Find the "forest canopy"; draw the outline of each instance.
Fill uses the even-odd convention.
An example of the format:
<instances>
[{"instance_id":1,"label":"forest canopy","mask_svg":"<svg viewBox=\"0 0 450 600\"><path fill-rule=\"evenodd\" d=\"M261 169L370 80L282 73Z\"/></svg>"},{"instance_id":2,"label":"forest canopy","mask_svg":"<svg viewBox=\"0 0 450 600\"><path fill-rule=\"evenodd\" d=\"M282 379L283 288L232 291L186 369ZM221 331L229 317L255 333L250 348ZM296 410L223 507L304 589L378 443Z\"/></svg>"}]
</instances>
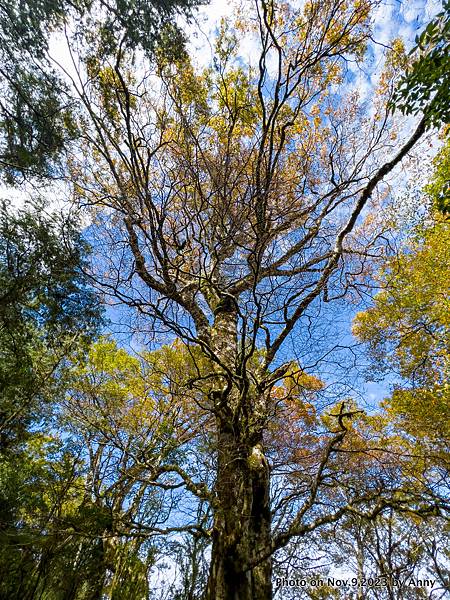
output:
<instances>
[{"instance_id":1,"label":"forest canopy","mask_svg":"<svg viewBox=\"0 0 450 600\"><path fill-rule=\"evenodd\" d=\"M0 219L0 559L0 598L62 600L269 600L273 598L436 599L449 593L448 515L449 283L448 2L433 12L372 0L246 1L228 7L183 0L30 1L1 3L0 169L3 180Z\"/></svg>"}]
</instances>

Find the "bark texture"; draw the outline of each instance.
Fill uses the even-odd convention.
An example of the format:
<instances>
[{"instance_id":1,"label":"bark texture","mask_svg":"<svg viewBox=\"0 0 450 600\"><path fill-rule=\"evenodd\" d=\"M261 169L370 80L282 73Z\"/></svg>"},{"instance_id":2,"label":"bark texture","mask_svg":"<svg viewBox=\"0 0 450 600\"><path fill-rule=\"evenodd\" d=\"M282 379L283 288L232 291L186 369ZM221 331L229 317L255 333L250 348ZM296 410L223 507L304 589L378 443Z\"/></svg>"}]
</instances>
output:
<instances>
[{"instance_id":1,"label":"bark texture","mask_svg":"<svg viewBox=\"0 0 450 600\"><path fill-rule=\"evenodd\" d=\"M270 471L263 451L262 440L262 430L258 426L257 403L253 401L244 384L240 390L231 385L226 385L218 395L217 410L217 475L215 492L217 507L214 517L213 539L210 571L205 600L270 600L272 596L272 561L268 559L251 568L256 551L269 546L271 539L271 525L269 495ZM215 351L222 364L235 374L237 369L236 326L236 316L231 305L222 305L216 316L212 339L216 340Z\"/></svg>"},{"instance_id":2,"label":"bark texture","mask_svg":"<svg viewBox=\"0 0 450 600\"><path fill-rule=\"evenodd\" d=\"M220 508L216 512L214 524L211 565L206 600L270 600L272 596L271 576L272 570L270 558L252 568L247 568L253 559L255 550L267 547L270 543L271 530L269 500L269 472L267 464L260 447L246 448L236 442L233 432L222 430L219 435L218 474L216 494Z\"/></svg>"}]
</instances>

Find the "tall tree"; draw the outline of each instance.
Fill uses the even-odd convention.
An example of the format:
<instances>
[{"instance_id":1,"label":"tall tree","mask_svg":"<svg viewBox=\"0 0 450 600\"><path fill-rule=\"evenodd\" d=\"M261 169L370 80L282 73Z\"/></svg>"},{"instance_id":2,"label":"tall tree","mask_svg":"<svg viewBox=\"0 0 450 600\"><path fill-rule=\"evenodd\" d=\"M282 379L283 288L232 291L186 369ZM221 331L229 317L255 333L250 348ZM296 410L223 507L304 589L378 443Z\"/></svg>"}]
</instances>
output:
<instances>
[{"instance_id":1,"label":"tall tree","mask_svg":"<svg viewBox=\"0 0 450 600\"><path fill-rule=\"evenodd\" d=\"M448 152L449 146L448 140L434 160L434 171L424 191L429 202L425 213L395 254L384 258L382 268L377 276L378 290L369 309L357 314L354 323L354 333L367 344L371 361L371 376L387 372L394 381L391 392L383 403L391 429L402 440L410 465L407 469L413 478L429 477L430 470L439 473L439 489L448 495L449 475L448 447L450 442L449 417L449 366L450 334L449 305L450 225L447 213L449 170ZM448 523L439 519L424 520L409 519L399 527L395 517L389 524L399 533L387 537L384 542L377 543L379 563L395 559L395 554L400 550L397 558L399 570L402 562L411 569L415 560L433 574L436 584L436 595L445 596L449 589L446 574L446 552L441 535L445 537ZM402 541L393 542L399 536L413 536L415 541L402 550ZM410 594L410 589L398 589L388 590L392 598ZM382 531L372 531L369 526L368 534L379 539L385 537ZM386 540L392 549L385 547Z\"/></svg>"},{"instance_id":2,"label":"tall tree","mask_svg":"<svg viewBox=\"0 0 450 600\"><path fill-rule=\"evenodd\" d=\"M376 2L311 1L303 7L259 0L246 7L233 26L224 22L215 44L213 64L199 71L186 56L172 64L161 55L156 63L135 65L133 54L120 44L113 58L93 53L81 54L78 74L71 79L73 102L77 102L79 138L67 151L73 196L93 210L97 253L92 275L107 294L137 310L154 333L167 332L183 341L195 360L192 389L202 386L199 407L209 415L210 447L214 452L215 485L200 468L194 479L179 472L183 484L198 501L209 502L214 524L209 531L197 523L197 533L213 540L206 600L267 600L272 597L272 555L292 541L352 513L373 518L391 506L421 512L442 510L440 501L429 509L418 486L408 488L397 461L389 457L389 443L371 449L368 436L375 426L366 425L354 403L341 401L321 417L314 414L322 383L308 372L307 363L318 363L314 333L321 324L322 306L356 290L380 235L376 221L361 223L377 196L377 190L423 136L428 121L422 117L405 141L393 150L388 108L393 68L388 64L370 113L355 94L347 93L346 61L362 61L371 36L370 12ZM239 52L239 38L249 36L259 49L255 65L244 65ZM289 447L288 424L279 425L288 416L295 431ZM431 487L434 480L423 480L420 485Z\"/></svg>"},{"instance_id":3,"label":"tall tree","mask_svg":"<svg viewBox=\"0 0 450 600\"><path fill-rule=\"evenodd\" d=\"M204 525L196 524L203 511L194 501L192 510L186 492L201 495L203 490L195 484L197 466L190 463L189 455L196 452L205 427L205 416L196 415L192 407L195 395L185 386L193 365L177 344L133 357L110 340L104 339L91 347L88 356L78 357L71 374L71 381L64 404L62 426L84 450L85 477L76 525L80 538L97 543L97 566L96 589L111 598L147 598L149 593L149 573L158 555L170 556L170 551L155 541L162 536L180 536L187 532L201 539L201 533L209 527L207 516ZM186 515L192 511L191 521L181 526L173 522L173 506L182 502ZM67 519L66 527L73 523Z\"/></svg>"},{"instance_id":4,"label":"tall tree","mask_svg":"<svg viewBox=\"0 0 450 600\"><path fill-rule=\"evenodd\" d=\"M5 574L0 585L0 596L12 598L32 598L34 587L45 570L54 539L49 531L51 516L60 512L70 496L77 471L78 460L50 430L55 404L62 399L66 363L69 355L92 339L100 326L100 311L97 297L90 288L83 272L88 248L81 238L71 217L47 214L39 201L33 209L16 211L4 202L0 207L0 353L2 358L0 369L0 570Z\"/></svg>"}]
</instances>

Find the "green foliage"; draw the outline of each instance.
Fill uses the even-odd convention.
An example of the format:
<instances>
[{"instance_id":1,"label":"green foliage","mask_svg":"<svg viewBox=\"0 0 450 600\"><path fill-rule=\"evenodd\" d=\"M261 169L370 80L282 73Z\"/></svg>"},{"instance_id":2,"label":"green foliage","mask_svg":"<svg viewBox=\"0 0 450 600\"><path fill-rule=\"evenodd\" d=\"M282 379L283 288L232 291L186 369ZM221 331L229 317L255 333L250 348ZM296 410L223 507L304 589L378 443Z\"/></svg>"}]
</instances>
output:
<instances>
[{"instance_id":1,"label":"green foliage","mask_svg":"<svg viewBox=\"0 0 450 600\"><path fill-rule=\"evenodd\" d=\"M100 314L97 298L89 288L83 270L87 249L70 218L60 218L54 215L46 216L43 204L38 202L33 210L15 212L4 202L0 207L0 337L0 410L2 418L0 433L0 447L3 451L26 436L29 424L42 418L46 401L52 398L60 382L60 368L68 354L78 344L91 338L99 326Z\"/></svg>"},{"instance_id":2,"label":"green foliage","mask_svg":"<svg viewBox=\"0 0 450 600\"><path fill-rule=\"evenodd\" d=\"M16 68L14 73L5 78L9 81L10 86L6 88L4 96L0 102L1 107L0 124L1 145L0 164L7 183L13 184L22 172L35 175L54 174L57 160L64 147L76 134L76 129L70 109L61 101L64 87L54 74L49 73L44 76L40 70L29 67L22 66Z\"/></svg>"},{"instance_id":3,"label":"green foliage","mask_svg":"<svg viewBox=\"0 0 450 600\"><path fill-rule=\"evenodd\" d=\"M190 440L198 425L199 411L193 404L196 396L203 396L187 387L188 377L197 375L192 362L179 345L165 346L152 352L143 352L139 356L132 356L111 339L102 337L87 351L73 357L62 420L79 442L86 446L100 444L99 454L109 454L109 464L118 466L115 473L109 473L104 493L115 478L136 477L147 463L179 462L183 459L178 448ZM125 457L120 453L125 447L127 453ZM139 465L145 456L145 463Z\"/></svg>"},{"instance_id":4,"label":"green foliage","mask_svg":"<svg viewBox=\"0 0 450 600\"><path fill-rule=\"evenodd\" d=\"M422 33L416 38L416 45L411 52L413 59L412 65L400 81L392 102L392 107L399 110L404 114L416 114L423 111L426 115L429 125L437 126L450 122L450 6L449 0L444 0L443 9L426 27Z\"/></svg>"},{"instance_id":5,"label":"green foliage","mask_svg":"<svg viewBox=\"0 0 450 600\"><path fill-rule=\"evenodd\" d=\"M416 237L401 254L388 260L381 276L381 283L384 289L375 298L374 306L357 316L353 330L360 338L369 343L372 354L381 369L388 360L405 379L414 380L416 385L429 383L442 380L444 363L449 342L449 314L448 283L450 279L450 228L447 220L437 217L432 227L423 227L416 233Z\"/></svg>"},{"instance_id":6,"label":"green foliage","mask_svg":"<svg viewBox=\"0 0 450 600\"><path fill-rule=\"evenodd\" d=\"M70 576L66 563L69 554L67 546L75 546L75 540L70 540L71 536L61 528L61 520L73 504L79 492L77 473L77 458L56 439L37 433L23 444L23 452L10 456L0 455L0 571L5 574L0 581L0 597L14 600L31 599L46 586L51 579L63 581L64 577ZM63 596L50 595L49 598L58 598ZM56 554L58 565L53 559Z\"/></svg>"},{"instance_id":7,"label":"green foliage","mask_svg":"<svg viewBox=\"0 0 450 600\"><path fill-rule=\"evenodd\" d=\"M79 542L60 524L82 499L80 460L76 450L52 434L46 434L57 403L61 398L66 374L65 366L69 354L84 345L95 336L101 319L97 298L89 288L87 279L83 272L88 249L75 227L74 219L46 214L44 204L38 201L32 210L14 210L4 201L0 208L0 412L0 571L9 575L0 580L0 597L19 600L38 597L51 579L55 581L55 590L61 589L61 594L42 596L48 598L61 598L70 578L66 565L78 553ZM80 564L71 579L87 577ZM90 553L86 547L83 557Z\"/></svg>"},{"instance_id":8,"label":"green foliage","mask_svg":"<svg viewBox=\"0 0 450 600\"><path fill-rule=\"evenodd\" d=\"M434 171L429 183L425 186L424 190L438 211L445 215L450 214L450 137L446 142L433 161L434 167Z\"/></svg>"},{"instance_id":9,"label":"green foliage","mask_svg":"<svg viewBox=\"0 0 450 600\"><path fill-rule=\"evenodd\" d=\"M11 183L17 179L22 171L37 174L49 173L53 162L74 133L73 125L70 121L70 111L62 96L65 88L61 81L45 58L45 53L51 32L63 24L68 6L62 0L29 0L25 2L14 1L2 4L0 15L0 75L4 84L0 101L0 165L7 181Z\"/></svg>"},{"instance_id":10,"label":"green foliage","mask_svg":"<svg viewBox=\"0 0 450 600\"><path fill-rule=\"evenodd\" d=\"M374 297L374 306L356 316L354 323L354 332L360 339L368 344L375 368L382 371L395 370L402 378L390 398L384 402L390 419L436 459L445 460L445 448L450 435L450 397L449 393L450 343L450 222L440 213L434 212L432 222L417 228L414 238L400 254L387 260L380 277L382 290Z\"/></svg>"},{"instance_id":11,"label":"green foliage","mask_svg":"<svg viewBox=\"0 0 450 600\"><path fill-rule=\"evenodd\" d=\"M47 54L51 34L69 30L73 32L72 43L77 46L80 52L103 57L114 57L119 50L139 48L152 55L157 47L169 58L183 52L184 38L174 20L177 14L190 15L199 0L109 0L105 1L77 0L70 2L66 0L14 0L2 4L0 14L0 72L4 85L0 101L0 166L8 182L13 183L21 179L21 175L47 176L54 175L59 158L69 143L77 134L75 105L67 100L67 87L55 71Z\"/></svg>"}]
</instances>

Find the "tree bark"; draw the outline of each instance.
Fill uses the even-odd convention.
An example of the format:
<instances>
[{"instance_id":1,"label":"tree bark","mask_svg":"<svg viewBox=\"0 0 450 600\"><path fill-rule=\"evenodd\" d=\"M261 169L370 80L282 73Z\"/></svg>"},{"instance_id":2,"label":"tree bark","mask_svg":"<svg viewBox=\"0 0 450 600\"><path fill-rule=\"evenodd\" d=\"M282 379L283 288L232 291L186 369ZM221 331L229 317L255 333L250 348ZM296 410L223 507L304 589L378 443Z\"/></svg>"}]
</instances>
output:
<instances>
[{"instance_id":1,"label":"tree bark","mask_svg":"<svg viewBox=\"0 0 450 600\"><path fill-rule=\"evenodd\" d=\"M270 558L251 568L246 568L251 562L256 552L268 547L271 539L270 507L269 502L269 469L263 454L261 445L249 446L239 442L231 428L221 425L218 437L218 469L216 489L216 495L219 507L214 517L213 541L210 570L205 600L270 600L272 596L272 563Z\"/></svg>"},{"instance_id":2,"label":"tree bark","mask_svg":"<svg viewBox=\"0 0 450 600\"><path fill-rule=\"evenodd\" d=\"M211 561L205 600L272 600L272 560L268 559L254 566L254 558L271 544L271 523L269 493L270 476L268 464L263 452L261 418L257 418L258 404L234 377L240 371L237 344L237 318L236 303L228 296L223 296L216 306L214 324L211 330L211 340L214 351L219 360L218 371L222 388L217 390L216 405L217 457L217 471L215 491L216 506L214 516L213 537Z\"/></svg>"}]
</instances>

